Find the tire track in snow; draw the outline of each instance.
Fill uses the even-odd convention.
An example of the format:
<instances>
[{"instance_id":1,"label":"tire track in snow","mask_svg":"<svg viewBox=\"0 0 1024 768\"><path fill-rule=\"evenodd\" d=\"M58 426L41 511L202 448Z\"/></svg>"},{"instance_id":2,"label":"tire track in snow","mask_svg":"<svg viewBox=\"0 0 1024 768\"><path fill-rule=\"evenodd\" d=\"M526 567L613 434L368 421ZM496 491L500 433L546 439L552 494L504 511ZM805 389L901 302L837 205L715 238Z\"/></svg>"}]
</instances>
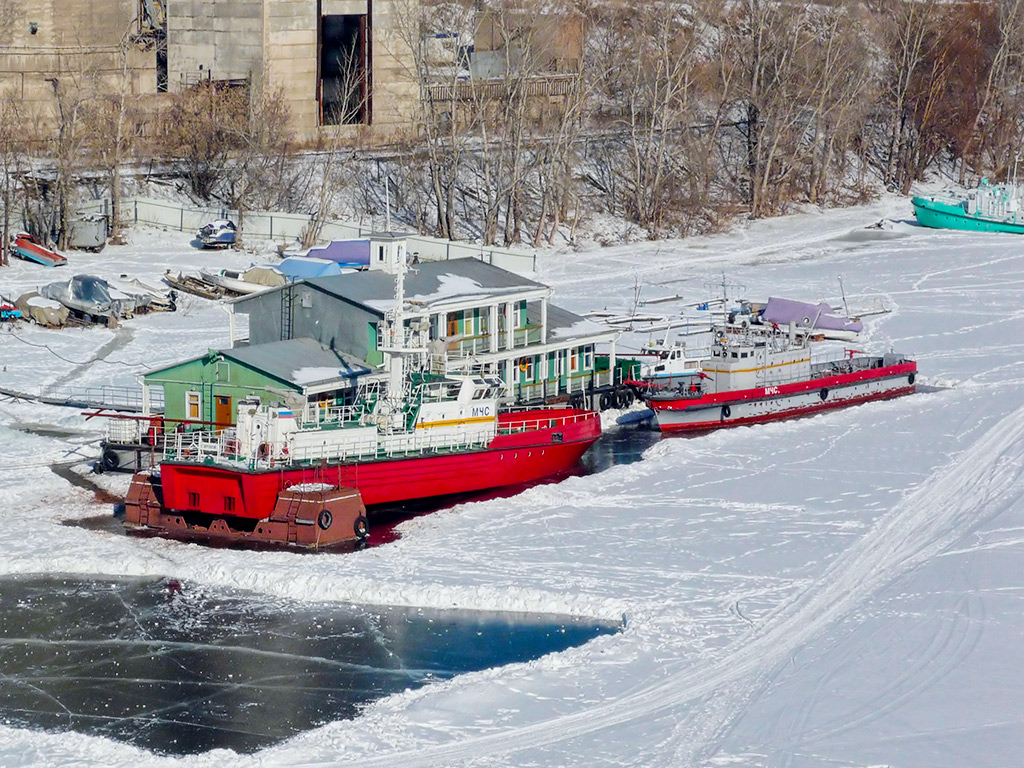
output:
<instances>
[{"instance_id":1,"label":"tire track in snow","mask_svg":"<svg viewBox=\"0 0 1024 768\"><path fill-rule=\"evenodd\" d=\"M538 749L656 715L680 706L712 698L701 723L688 718L694 731L710 736L710 741L696 744L678 733L681 745L675 765L692 764L714 753L719 739L743 711L752 693L797 650L900 574L936 556L974 528L1008 508L1024 491L1024 411L1022 407L999 422L953 461L933 474L874 525L870 532L837 557L817 581L780 606L707 665L685 669L620 698L555 719L446 744L430 745L353 759L350 764L364 766L439 766ZM333 765L335 757L301 760L300 765Z\"/></svg>"}]
</instances>

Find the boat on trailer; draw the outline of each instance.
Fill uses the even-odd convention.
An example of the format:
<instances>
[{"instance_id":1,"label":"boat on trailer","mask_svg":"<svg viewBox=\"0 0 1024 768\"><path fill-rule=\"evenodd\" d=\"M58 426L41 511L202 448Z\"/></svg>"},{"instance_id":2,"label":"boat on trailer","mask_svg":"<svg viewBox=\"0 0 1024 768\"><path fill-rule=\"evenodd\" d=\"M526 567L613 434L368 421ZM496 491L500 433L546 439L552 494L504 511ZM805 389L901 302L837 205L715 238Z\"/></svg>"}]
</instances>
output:
<instances>
[{"instance_id":1,"label":"boat on trailer","mask_svg":"<svg viewBox=\"0 0 1024 768\"><path fill-rule=\"evenodd\" d=\"M492 375L440 376L429 373L429 328L403 323L403 271L398 272L395 308L385 312L378 348L384 353L384 375L361 384L353 403L310 401L299 408L263 403L256 396L239 402L236 426L210 430L177 430L162 435L156 468L134 475L125 503L125 527L175 538L259 542L318 548L368 536L367 507L523 484L568 471L601 434L599 413L571 406L505 410L500 407L504 383Z\"/></svg>"},{"instance_id":2,"label":"boat on trailer","mask_svg":"<svg viewBox=\"0 0 1024 768\"><path fill-rule=\"evenodd\" d=\"M837 354L812 358L812 351L825 337L812 328L801 328L793 321L786 326L752 323L745 316L740 322L724 323L717 327L710 355L699 374L691 378L688 384L673 390L646 391L645 398L663 432L705 431L724 427L780 420L871 401L891 398L914 393L917 370L916 362L901 354L891 352L880 355L869 355L849 348Z\"/></svg>"}]
</instances>

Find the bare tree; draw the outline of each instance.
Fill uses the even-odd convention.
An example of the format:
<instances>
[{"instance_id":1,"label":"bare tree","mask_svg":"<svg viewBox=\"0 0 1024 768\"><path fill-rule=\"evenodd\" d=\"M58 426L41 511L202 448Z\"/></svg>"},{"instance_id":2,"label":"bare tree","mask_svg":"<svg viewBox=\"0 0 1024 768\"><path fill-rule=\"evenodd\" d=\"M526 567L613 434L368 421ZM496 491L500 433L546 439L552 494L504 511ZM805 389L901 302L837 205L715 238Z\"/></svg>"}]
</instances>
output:
<instances>
[{"instance_id":1,"label":"bare tree","mask_svg":"<svg viewBox=\"0 0 1024 768\"><path fill-rule=\"evenodd\" d=\"M26 171L27 139L24 129L24 118L21 107L21 99L9 91L0 95L0 175L0 203L3 207L2 232L0 236L0 265L8 264L9 245L11 241L11 220L18 197L19 179Z\"/></svg>"},{"instance_id":2,"label":"bare tree","mask_svg":"<svg viewBox=\"0 0 1024 768\"><path fill-rule=\"evenodd\" d=\"M267 208L283 201L281 195L293 182L294 166L291 162L294 151L294 139L289 127L289 114L283 91L270 87L266 72L259 83L245 88L232 89L229 94L232 119L226 125L228 150L232 157L225 164L226 195L229 205L238 210L237 233L234 248L244 248L244 230L246 213L255 208Z\"/></svg>"},{"instance_id":3,"label":"bare tree","mask_svg":"<svg viewBox=\"0 0 1024 768\"><path fill-rule=\"evenodd\" d=\"M111 203L111 225L110 238L112 242L123 243L122 216L123 176L125 165L131 160L136 144L136 124L140 119L132 84L133 75L132 58L134 43L133 26L122 37L116 53L116 66L111 75L98 83L96 97L86 104L84 114L88 127L90 157L105 174Z\"/></svg>"},{"instance_id":4,"label":"bare tree","mask_svg":"<svg viewBox=\"0 0 1024 768\"><path fill-rule=\"evenodd\" d=\"M72 231L71 219L77 192L76 187L78 175L82 169L89 137L88 107L95 94L96 74L81 67L77 70L71 69L63 70L50 81L53 89L55 114L54 126L47 143L48 154L54 170L53 193L53 203L56 207L57 247L64 250L70 246ZM83 62L85 56L77 56L78 61Z\"/></svg>"},{"instance_id":5,"label":"bare tree","mask_svg":"<svg viewBox=\"0 0 1024 768\"><path fill-rule=\"evenodd\" d=\"M213 195L217 185L223 178L240 124L244 121L248 108L248 98L244 88L224 86L211 80L203 80L194 86L174 94L169 111L165 118L164 151L182 163L193 195L208 201Z\"/></svg>"}]
</instances>

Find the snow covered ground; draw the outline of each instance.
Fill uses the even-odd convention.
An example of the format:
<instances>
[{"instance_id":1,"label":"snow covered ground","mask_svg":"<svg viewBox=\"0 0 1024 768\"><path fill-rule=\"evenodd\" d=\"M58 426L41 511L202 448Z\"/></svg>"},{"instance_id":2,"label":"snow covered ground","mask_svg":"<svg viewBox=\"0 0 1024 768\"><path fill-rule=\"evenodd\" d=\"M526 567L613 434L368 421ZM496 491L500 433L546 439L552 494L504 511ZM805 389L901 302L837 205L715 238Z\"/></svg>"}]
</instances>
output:
<instances>
[{"instance_id":1,"label":"snow covered ground","mask_svg":"<svg viewBox=\"0 0 1024 768\"><path fill-rule=\"evenodd\" d=\"M1024 501L1024 240L1016 236L929 231L913 226L909 200L890 198L866 207L757 222L722 236L616 247L579 255L543 257L539 279L556 287L556 303L573 310L631 310L637 281L647 296L681 293L686 299L649 308L664 313L706 296L705 284L729 277L751 298L838 299L840 274L852 310L883 298L893 312L870 320L859 349L913 354L928 392L800 420L659 441L640 462L532 489L516 497L469 504L411 520L395 543L337 557L220 550L159 540L137 539L60 524L109 512L50 471L50 463L95 453L96 426L73 410L0 402L0 574L56 572L169 576L305 600L549 612L626 619L626 631L529 663L475 673L376 702L355 722L335 722L250 757L222 751L183 759L161 758L101 738L0 728L0 766L572 766L980 767L1018 765L1024 716L1018 700L1024 687ZM226 315L213 305L187 301L184 312L140 318L118 329L48 331L22 326L0 332L0 386L32 391L52 386L131 382L131 373L228 343ZM67 271L158 277L167 266L248 266L249 256L193 251L182 234L139 232L130 245L94 255L72 254ZM67 273L20 263L0 272L0 293L14 294Z\"/></svg>"}]
</instances>

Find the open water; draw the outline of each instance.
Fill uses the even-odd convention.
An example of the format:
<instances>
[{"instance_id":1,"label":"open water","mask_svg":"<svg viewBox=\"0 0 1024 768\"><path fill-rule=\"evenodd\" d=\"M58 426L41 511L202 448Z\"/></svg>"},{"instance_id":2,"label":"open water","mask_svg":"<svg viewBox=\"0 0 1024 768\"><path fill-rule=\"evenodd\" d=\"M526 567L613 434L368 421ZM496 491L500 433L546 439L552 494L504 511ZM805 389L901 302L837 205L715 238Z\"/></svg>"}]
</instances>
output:
<instances>
[{"instance_id":1,"label":"open water","mask_svg":"<svg viewBox=\"0 0 1024 768\"><path fill-rule=\"evenodd\" d=\"M184 755L222 747L249 753L326 722L354 717L360 707L386 695L463 673L533 659L617 631L620 627L561 617L392 608L371 610L333 604L301 604L240 592L213 591L195 584L166 579L20 578L0 579L0 722L17 727L97 734L161 753Z\"/></svg>"}]
</instances>

